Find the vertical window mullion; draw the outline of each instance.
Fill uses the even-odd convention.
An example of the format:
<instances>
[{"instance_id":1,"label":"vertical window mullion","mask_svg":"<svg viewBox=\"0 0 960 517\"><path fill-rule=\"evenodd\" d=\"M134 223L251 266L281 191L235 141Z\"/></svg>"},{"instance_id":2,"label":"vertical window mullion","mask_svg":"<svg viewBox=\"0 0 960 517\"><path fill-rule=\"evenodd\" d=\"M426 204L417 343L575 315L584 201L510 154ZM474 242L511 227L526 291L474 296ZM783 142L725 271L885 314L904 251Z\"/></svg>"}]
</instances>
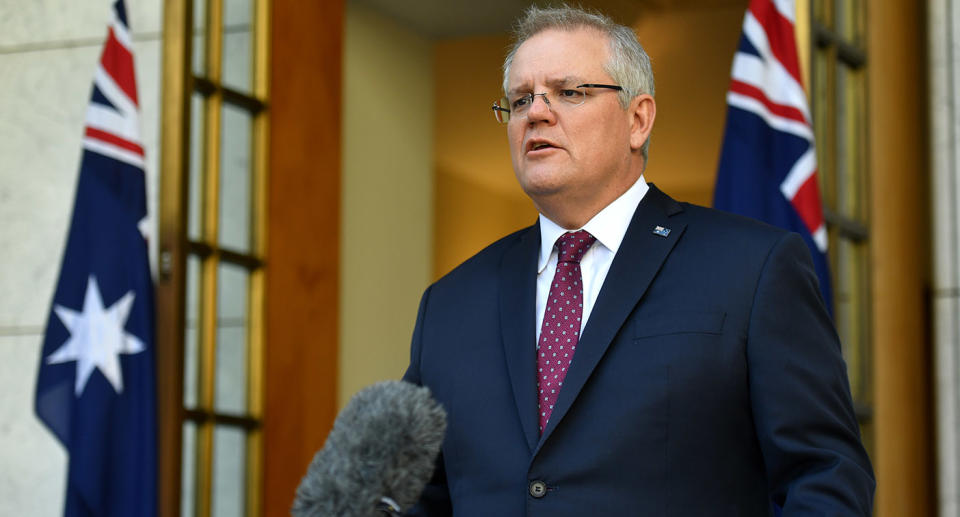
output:
<instances>
[{"instance_id":1,"label":"vertical window mullion","mask_svg":"<svg viewBox=\"0 0 960 517\"><path fill-rule=\"evenodd\" d=\"M204 259L202 267L201 309L200 374L198 410L205 413L212 412L214 393L214 380L213 375L215 364L217 266L218 262L216 254L211 254ZM204 418L197 423L197 468L196 513L197 517L208 517L210 513L210 506L212 486L213 430L213 422L211 418Z\"/></svg>"},{"instance_id":2,"label":"vertical window mullion","mask_svg":"<svg viewBox=\"0 0 960 517\"><path fill-rule=\"evenodd\" d=\"M263 415L265 381L263 376L265 297L265 270L262 266L251 271L250 282L249 306L248 403L249 416L261 422ZM252 192L251 250L256 257L263 259L266 253L267 182L268 109L257 112L253 120ZM252 84L254 97L264 100L268 99L269 75L269 17L268 0L254 0ZM261 515L263 459L262 427L258 427L248 433L247 448L247 517L256 517Z\"/></svg>"},{"instance_id":3,"label":"vertical window mullion","mask_svg":"<svg viewBox=\"0 0 960 517\"><path fill-rule=\"evenodd\" d=\"M215 245L218 234L221 115L222 95L219 89L214 89L207 98L205 104L203 179L204 184L202 238L205 243ZM217 310L217 280L219 256L214 245L214 251L204 258L202 269L201 361L200 366L201 378L199 388L199 409L208 414L213 413L215 393L214 375L216 363ZM212 509L214 422L212 418L206 418L198 423L197 438L197 482L196 517L210 517ZM222 0L207 0L205 76L216 85L221 78L222 42Z\"/></svg>"},{"instance_id":4,"label":"vertical window mullion","mask_svg":"<svg viewBox=\"0 0 960 517\"><path fill-rule=\"evenodd\" d=\"M813 53L812 71L816 94L812 96L815 116L815 129L824 205L828 225L830 264L833 275L836 325L843 340L844 356L848 363L851 388L868 451L872 450L871 336L869 254L869 208L866 198L869 179L866 158L866 110L864 74L865 58L862 49L864 25L864 2L857 0L815 0L813 18L818 35Z\"/></svg>"}]
</instances>

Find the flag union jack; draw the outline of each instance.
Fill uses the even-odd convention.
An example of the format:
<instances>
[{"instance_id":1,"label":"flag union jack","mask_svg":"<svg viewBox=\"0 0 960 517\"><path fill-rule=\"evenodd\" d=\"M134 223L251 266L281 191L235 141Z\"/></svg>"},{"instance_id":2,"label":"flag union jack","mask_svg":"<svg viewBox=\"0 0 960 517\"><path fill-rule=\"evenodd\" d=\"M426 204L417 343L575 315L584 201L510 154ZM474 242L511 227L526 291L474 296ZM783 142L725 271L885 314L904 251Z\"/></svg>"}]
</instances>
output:
<instances>
[{"instance_id":1,"label":"flag union jack","mask_svg":"<svg viewBox=\"0 0 960 517\"><path fill-rule=\"evenodd\" d=\"M66 448L69 458L64 511L67 517L156 516L156 416L154 354L153 286L148 263L146 187L132 46L123 1L117 0L94 80L82 141L83 150L73 211L61 268L43 341L35 400L36 414Z\"/></svg>"},{"instance_id":2,"label":"flag union jack","mask_svg":"<svg viewBox=\"0 0 960 517\"><path fill-rule=\"evenodd\" d=\"M753 217L801 234L810 248L825 301L829 307L831 302L829 274L826 257L827 236L817 179L817 162L811 118L802 81L795 39L795 8L793 0L751 0L744 19L743 30L734 59L730 87L727 95L728 113L714 197L714 207Z\"/></svg>"},{"instance_id":3,"label":"flag union jack","mask_svg":"<svg viewBox=\"0 0 960 517\"><path fill-rule=\"evenodd\" d=\"M84 148L143 169L144 165L144 151L141 140L138 113L139 105L135 78L132 42L125 21L115 9L114 14L108 30L108 34L98 66L95 72L93 92L86 116L86 124L83 144Z\"/></svg>"}]
</instances>

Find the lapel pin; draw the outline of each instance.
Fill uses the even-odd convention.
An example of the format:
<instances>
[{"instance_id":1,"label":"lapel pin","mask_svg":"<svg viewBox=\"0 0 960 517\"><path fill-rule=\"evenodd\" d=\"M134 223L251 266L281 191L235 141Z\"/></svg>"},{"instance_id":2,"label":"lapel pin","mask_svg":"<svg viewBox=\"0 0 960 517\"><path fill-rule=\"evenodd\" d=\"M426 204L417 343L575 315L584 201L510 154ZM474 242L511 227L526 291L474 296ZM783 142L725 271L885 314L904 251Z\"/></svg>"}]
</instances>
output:
<instances>
[{"instance_id":1,"label":"lapel pin","mask_svg":"<svg viewBox=\"0 0 960 517\"><path fill-rule=\"evenodd\" d=\"M664 237L668 237L671 231L669 228L667 228L658 225L653 229L653 233L659 236Z\"/></svg>"}]
</instances>

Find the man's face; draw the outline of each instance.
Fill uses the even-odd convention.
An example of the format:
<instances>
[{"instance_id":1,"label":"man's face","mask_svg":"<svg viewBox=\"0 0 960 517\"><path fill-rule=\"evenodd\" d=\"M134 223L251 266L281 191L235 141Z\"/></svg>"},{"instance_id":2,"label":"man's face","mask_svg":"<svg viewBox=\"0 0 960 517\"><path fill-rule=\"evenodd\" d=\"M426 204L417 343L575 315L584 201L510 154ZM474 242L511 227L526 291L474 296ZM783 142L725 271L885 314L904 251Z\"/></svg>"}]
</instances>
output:
<instances>
[{"instance_id":1,"label":"man's face","mask_svg":"<svg viewBox=\"0 0 960 517\"><path fill-rule=\"evenodd\" d=\"M600 210L631 185L639 173L631 168L630 113L619 105L617 91L606 89L589 89L584 104L577 106L563 106L553 97L549 107L542 97L535 97L525 115L511 117L507 127L513 166L520 185L542 213L547 205L559 206L572 203ZM609 56L608 38L595 30L586 28L571 31L547 30L532 36L519 47L511 66L508 78L508 98L530 93L552 92L586 83L612 84L612 78L602 69Z\"/></svg>"}]
</instances>

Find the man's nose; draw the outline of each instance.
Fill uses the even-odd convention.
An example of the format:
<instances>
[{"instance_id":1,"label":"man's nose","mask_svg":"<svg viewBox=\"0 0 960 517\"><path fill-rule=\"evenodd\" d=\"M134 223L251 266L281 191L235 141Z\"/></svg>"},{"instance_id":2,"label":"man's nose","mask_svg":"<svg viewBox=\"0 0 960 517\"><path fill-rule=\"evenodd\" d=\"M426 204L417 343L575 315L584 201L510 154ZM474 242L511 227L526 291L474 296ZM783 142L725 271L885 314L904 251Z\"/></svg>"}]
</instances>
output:
<instances>
[{"instance_id":1,"label":"man's nose","mask_svg":"<svg viewBox=\"0 0 960 517\"><path fill-rule=\"evenodd\" d=\"M551 105L546 93L540 93L535 95L534 93L528 113L528 118L532 120L542 120L546 118L552 118L554 114L552 110ZM542 102L537 102L538 97L541 98Z\"/></svg>"}]
</instances>

